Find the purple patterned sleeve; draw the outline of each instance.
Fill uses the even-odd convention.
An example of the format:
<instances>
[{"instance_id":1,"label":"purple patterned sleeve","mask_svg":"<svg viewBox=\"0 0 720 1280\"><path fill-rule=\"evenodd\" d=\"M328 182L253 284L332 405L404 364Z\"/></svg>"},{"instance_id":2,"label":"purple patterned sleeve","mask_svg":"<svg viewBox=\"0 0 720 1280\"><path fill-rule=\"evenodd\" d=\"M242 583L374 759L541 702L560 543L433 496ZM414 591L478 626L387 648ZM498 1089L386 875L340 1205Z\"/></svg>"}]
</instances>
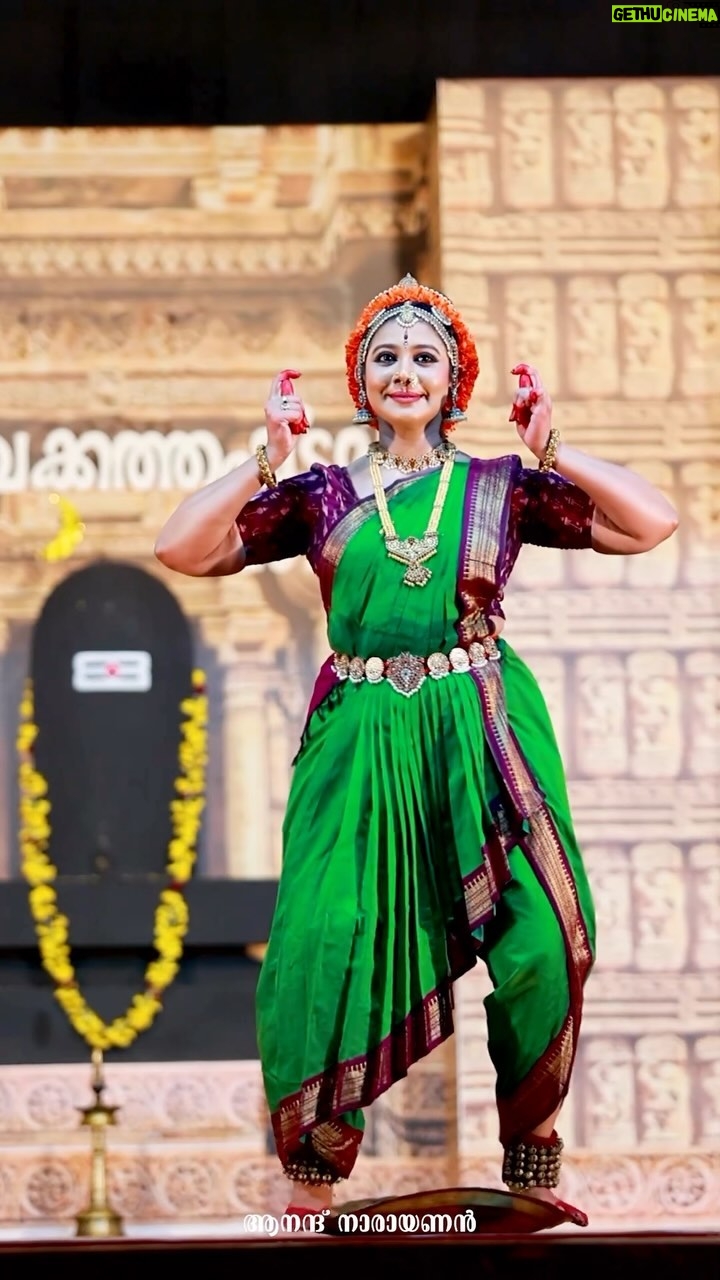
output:
<instances>
[{"instance_id":1,"label":"purple patterned sleeve","mask_svg":"<svg viewBox=\"0 0 720 1280\"><path fill-rule=\"evenodd\" d=\"M521 542L564 549L585 549L591 546L592 521L595 505L592 499L576 484L553 472L543 472L533 469L520 468L513 493L512 514Z\"/></svg>"},{"instance_id":2,"label":"purple patterned sleeve","mask_svg":"<svg viewBox=\"0 0 720 1280\"><path fill-rule=\"evenodd\" d=\"M247 564L261 564L307 554L310 546L313 528L319 517L322 498L325 486L325 473L323 468L314 465L309 471L282 481L275 488L265 489L244 506L235 519L245 551Z\"/></svg>"}]
</instances>

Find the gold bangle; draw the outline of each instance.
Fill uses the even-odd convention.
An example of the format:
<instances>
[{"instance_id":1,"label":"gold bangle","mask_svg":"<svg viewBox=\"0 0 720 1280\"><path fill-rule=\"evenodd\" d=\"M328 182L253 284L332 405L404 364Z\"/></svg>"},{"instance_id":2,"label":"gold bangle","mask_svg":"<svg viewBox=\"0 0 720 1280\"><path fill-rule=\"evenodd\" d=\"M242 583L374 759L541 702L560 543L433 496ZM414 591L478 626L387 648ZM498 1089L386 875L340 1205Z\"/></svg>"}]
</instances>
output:
<instances>
[{"instance_id":1,"label":"gold bangle","mask_svg":"<svg viewBox=\"0 0 720 1280\"><path fill-rule=\"evenodd\" d=\"M552 470L555 466L560 440L560 433L558 427L552 427L549 436L543 457L539 464L539 470L545 472Z\"/></svg>"},{"instance_id":2,"label":"gold bangle","mask_svg":"<svg viewBox=\"0 0 720 1280\"><path fill-rule=\"evenodd\" d=\"M258 465L258 471L259 477L263 484L270 488L277 487L278 482L276 477L270 466L266 446L262 444L256 448L255 452Z\"/></svg>"}]
</instances>

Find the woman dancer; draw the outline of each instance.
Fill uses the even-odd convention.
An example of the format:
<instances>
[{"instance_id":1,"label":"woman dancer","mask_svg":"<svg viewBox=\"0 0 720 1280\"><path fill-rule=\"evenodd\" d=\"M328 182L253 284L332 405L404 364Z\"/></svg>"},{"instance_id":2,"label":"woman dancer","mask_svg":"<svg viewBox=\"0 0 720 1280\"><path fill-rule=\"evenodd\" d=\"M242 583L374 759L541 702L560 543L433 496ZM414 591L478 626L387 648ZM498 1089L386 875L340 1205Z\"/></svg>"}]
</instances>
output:
<instances>
[{"instance_id":1,"label":"woman dancer","mask_svg":"<svg viewBox=\"0 0 720 1280\"><path fill-rule=\"evenodd\" d=\"M510 1187L561 1206L569 1220L585 1226L585 1214L557 1199L562 1143L554 1126L569 1084L581 1021L583 988L594 958L595 930L591 893L573 829L563 769L545 702L529 669L502 636L504 589L523 543L617 554L647 552L675 531L678 518L667 500L642 477L560 441L539 372L524 364L510 419L539 466L528 470L515 455L487 460L462 453L448 437L469 403L479 368L474 343L462 318L446 296L407 277L368 303L347 343L347 377L358 421L377 429L378 441L350 468L318 465L278 484L274 474L289 456L305 414L302 400L277 377L265 408L268 440L254 458L182 502L161 533L155 551L165 565L189 575L234 574L245 566L304 554L318 577L332 652L318 677L293 775L284 828L283 865L275 916L257 991L258 1039L278 1155L295 1188L292 1206L317 1209L331 1204L332 1185L351 1173L362 1138L364 1109L452 1032L452 982L482 958L494 986L486 1002L490 1054L495 1067L504 1181Z\"/></svg>"}]
</instances>

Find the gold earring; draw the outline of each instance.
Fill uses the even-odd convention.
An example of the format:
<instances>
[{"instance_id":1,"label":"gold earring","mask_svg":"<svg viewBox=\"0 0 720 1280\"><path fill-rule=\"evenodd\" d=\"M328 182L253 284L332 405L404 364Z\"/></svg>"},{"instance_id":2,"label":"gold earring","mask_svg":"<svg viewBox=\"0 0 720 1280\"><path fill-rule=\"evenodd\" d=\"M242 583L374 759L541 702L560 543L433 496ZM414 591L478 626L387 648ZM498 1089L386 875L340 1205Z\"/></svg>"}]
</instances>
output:
<instances>
[{"instance_id":1,"label":"gold earring","mask_svg":"<svg viewBox=\"0 0 720 1280\"><path fill-rule=\"evenodd\" d=\"M361 383L359 391L359 403L356 408L356 412L352 420L353 425L373 425L375 420L373 412L367 407L367 401L364 387Z\"/></svg>"}]
</instances>

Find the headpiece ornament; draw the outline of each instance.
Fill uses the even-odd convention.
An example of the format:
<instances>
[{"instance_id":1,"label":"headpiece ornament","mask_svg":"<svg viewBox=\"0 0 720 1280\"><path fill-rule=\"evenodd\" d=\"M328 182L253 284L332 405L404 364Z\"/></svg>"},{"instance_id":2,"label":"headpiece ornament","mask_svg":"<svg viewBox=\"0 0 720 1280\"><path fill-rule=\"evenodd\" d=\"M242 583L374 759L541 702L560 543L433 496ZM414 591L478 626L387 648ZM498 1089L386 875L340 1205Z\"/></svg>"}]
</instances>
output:
<instances>
[{"instance_id":1,"label":"headpiece ornament","mask_svg":"<svg viewBox=\"0 0 720 1280\"><path fill-rule=\"evenodd\" d=\"M375 420L367 404L365 389L365 365L368 349L376 332L387 320L396 319L407 331L420 320L430 324L442 341L448 354L451 371L449 402L444 414L445 426L450 427L463 418L477 377L479 365L475 344L459 312L443 293L421 284L409 273L398 284L376 295L365 307L346 344L346 365L349 390L357 411L354 421L371 425Z\"/></svg>"}]
</instances>

